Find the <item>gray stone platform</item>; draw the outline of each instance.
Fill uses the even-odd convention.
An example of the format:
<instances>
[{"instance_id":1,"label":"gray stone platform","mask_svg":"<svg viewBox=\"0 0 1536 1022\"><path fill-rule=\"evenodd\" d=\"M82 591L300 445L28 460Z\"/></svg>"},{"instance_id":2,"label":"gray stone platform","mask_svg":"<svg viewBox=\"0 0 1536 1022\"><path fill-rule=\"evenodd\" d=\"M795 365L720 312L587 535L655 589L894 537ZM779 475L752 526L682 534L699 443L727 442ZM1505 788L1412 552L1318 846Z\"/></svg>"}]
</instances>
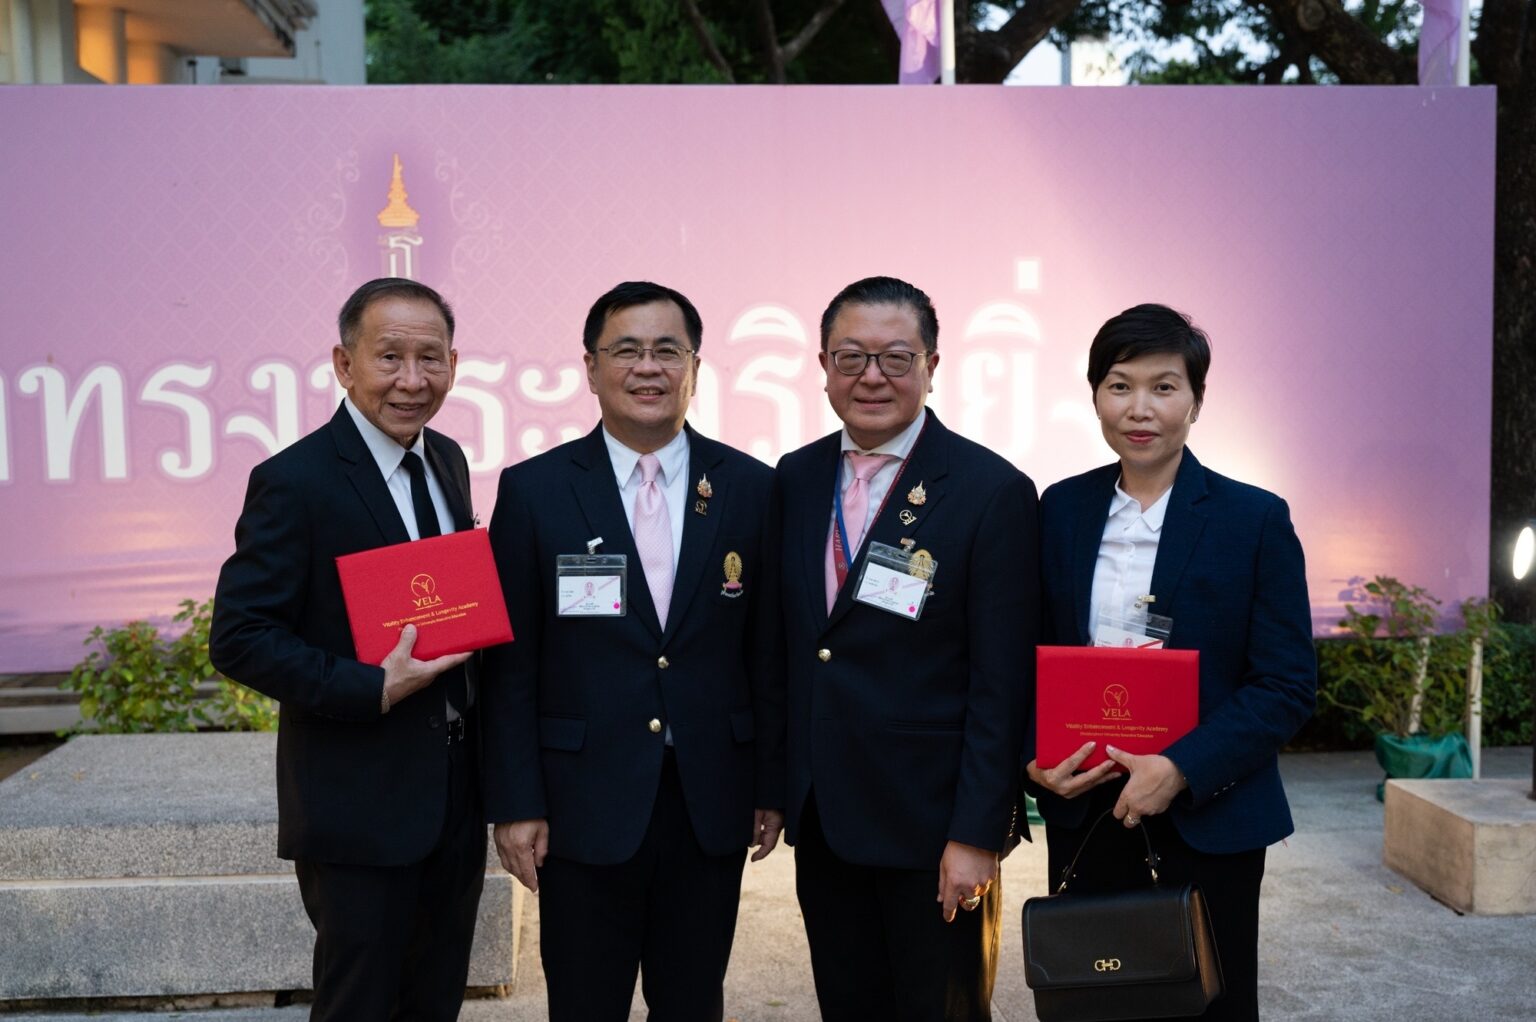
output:
<instances>
[{"instance_id":1,"label":"gray stone platform","mask_svg":"<svg viewBox=\"0 0 1536 1022\"><path fill-rule=\"evenodd\" d=\"M81 736L0 783L0 933L5 935L0 972L0 1002L44 998L120 998L308 989L313 932L301 904L291 864L276 857L275 735L269 734ZM489 852L469 979L472 986L508 986L514 982L522 895Z\"/></svg>"},{"instance_id":2,"label":"gray stone platform","mask_svg":"<svg viewBox=\"0 0 1536 1022\"><path fill-rule=\"evenodd\" d=\"M1536 1017L1536 931L1531 918L1460 916L1398 876L1382 862L1383 809L1373 795L1382 774L1369 752L1282 756L1281 767L1298 829L1290 839L1269 849L1261 906L1260 1001L1264 1022L1408 1022L1475 1019L1481 1022L1529 1022ZM818 1019L803 931L795 900L792 850L783 848L745 870L740 914L725 995L725 1016L745 1022L813 1022ZM1038 842L1021 847L1003 863L1004 937L993 1011L994 1022L1031 1022L1036 1016L1023 977L1019 923L1022 901L1045 889L1045 848ZM460 1022L543 1022L547 1017L539 950L537 911L523 917L518 984L508 997L467 1001ZM293 1007L174 1013L153 1018L205 1022L304 1022L308 1009ZM1529 783L1531 749L1485 749L1484 776ZM128 1013L4 1016L4 1022L147 1022L146 1016ZM647 1017L637 992L631 1022ZM0 945L0 972L5 970L4 945Z\"/></svg>"},{"instance_id":3,"label":"gray stone platform","mask_svg":"<svg viewBox=\"0 0 1536 1022\"><path fill-rule=\"evenodd\" d=\"M1384 862L1441 901L1460 912L1491 915L1536 914L1536 801L1530 798L1530 779L1391 780L1385 787Z\"/></svg>"}]
</instances>

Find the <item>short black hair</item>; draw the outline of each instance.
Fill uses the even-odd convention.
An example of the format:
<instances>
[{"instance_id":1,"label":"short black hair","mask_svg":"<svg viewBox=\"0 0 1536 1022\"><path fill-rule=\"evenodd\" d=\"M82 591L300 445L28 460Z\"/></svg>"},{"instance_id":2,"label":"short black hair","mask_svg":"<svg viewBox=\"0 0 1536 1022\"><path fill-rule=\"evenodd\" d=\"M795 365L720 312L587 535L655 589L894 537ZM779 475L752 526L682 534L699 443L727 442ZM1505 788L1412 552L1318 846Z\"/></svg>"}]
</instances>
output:
<instances>
[{"instance_id":1,"label":"short black hair","mask_svg":"<svg viewBox=\"0 0 1536 1022\"><path fill-rule=\"evenodd\" d=\"M354 347L364 313L371 304L389 297L396 297L430 302L436 306L445 321L448 339L451 347L455 328L455 321L451 306L440 294L431 287L406 278L387 277L371 280L357 288L345 302L338 315L338 326L341 344L349 350Z\"/></svg>"},{"instance_id":2,"label":"short black hair","mask_svg":"<svg viewBox=\"0 0 1536 1022\"><path fill-rule=\"evenodd\" d=\"M607 320L613 313L631 307L669 300L681 310L685 323L685 328L695 354L702 348L702 320L696 308L688 298L674 289L648 281L628 281L616 285L594 302L586 318L583 333L583 346L588 353L595 353L597 344Z\"/></svg>"},{"instance_id":3,"label":"short black hair","mask_svg":"<svg viewBox=\"0 0 1536 1022\"><path fill-rule=\"evenodd\" d=\"M1128 309L1107 321L1099 330L1091 344L1086 377L1094 394L1116 364L1151 354L1175 353L1181 356L1197 404L1202 403L1211 356L1208 336L1186 315L1161 304L1146 303Z\"/></svg>"},{"instance_id":4,"label":"short black hair","mask_svg":"<svg viewBox=\"0 0 1536 1022\"><path fill-rule=\"evenodd\" d=\"M822 315L820 325L822 351L828 350L832 326L843 306L851 304L862 305L894 304L908 307L916 316L924 349L929 355L936 352L938 340L938 321L934 305L927 294L915 286L897 278L885 276L873 276L859 280L843 288L832 300Z\"/></svg>"}]
</instances>

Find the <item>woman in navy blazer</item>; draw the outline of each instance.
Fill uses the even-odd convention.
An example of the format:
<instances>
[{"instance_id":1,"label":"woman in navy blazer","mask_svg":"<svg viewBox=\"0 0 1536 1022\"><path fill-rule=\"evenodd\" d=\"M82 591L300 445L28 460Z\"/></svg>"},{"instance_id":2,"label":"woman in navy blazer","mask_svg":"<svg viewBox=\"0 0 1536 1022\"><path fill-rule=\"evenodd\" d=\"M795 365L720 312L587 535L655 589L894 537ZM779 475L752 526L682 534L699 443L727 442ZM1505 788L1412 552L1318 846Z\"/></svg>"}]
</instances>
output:
<instances>
[{"instance_id":1,"label":"woman in navy blazer","mask_svg":"<svg viewBox=\"0 0 1536 1022\"><path fill-rule=\"evenodd\" d=\"M1026 751L1027 773L1046 825L1051 885L1054 889L1094 821L1109 810L1119 825L1105 821L1077 866L1074 891L1123 889L1148 883L1143 838L1134 828L1147 827L1165 882L1199 884L1208 903L1227 990L1201 1018L1257 1020L1258 901L1266 847L1292 833L1293 825L1278 770L1277 753L1311 715L1315 704L1316 668L1302 550L1281 497L1205 469L1184 444L1202 404L1210 353L1207 337L1184 316L1163 305L1139 305L1107 321L1091 344L1088 375L1103 434L1119 461L1061 482L1044 492L1041 510L1042 580L1045 597L1044 644L1090 645L1103 620L1123 618L1149 595L1152 612L1172 619L1167 647L1199 650L1199 725L1158 755L1135 755L1107 746L1108 762L1080 772L1093 743L1046 771Z\"/></svg>"}]
</instances>

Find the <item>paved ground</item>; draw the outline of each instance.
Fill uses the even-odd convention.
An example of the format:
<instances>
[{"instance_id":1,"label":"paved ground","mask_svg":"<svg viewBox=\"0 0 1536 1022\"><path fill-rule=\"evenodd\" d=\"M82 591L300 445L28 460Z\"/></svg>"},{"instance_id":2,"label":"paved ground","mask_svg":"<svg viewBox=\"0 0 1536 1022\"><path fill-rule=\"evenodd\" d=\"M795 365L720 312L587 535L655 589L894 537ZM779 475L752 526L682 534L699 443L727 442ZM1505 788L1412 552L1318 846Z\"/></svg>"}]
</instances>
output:
<instances>
[{"instance_id":1,"label":"paved ground","mask_svg":"<svg viewBox=\"0 0 1536 1022\"><path fill-rule=\"evenodd\" d=\"M1281 763L1296 816L1297 834L1270 851L1262 906L1261 1001L1266 1022L1417 1022L1421 1020L1536 1020L1536 917L1463 917L1437 903L1381 865L1382 809L1373 796L1379 773L1369 753L1287 755ZM817 1018L803 934L793 895L793 857L783 849L747 870L732 967L727 981L726 1016L744 1022L810 1022ZM1007 925L993 1017L1000 1022L1028 1022L1036 1017L1024 982L1018 923L1023 899L1044 890L1044 849L1026 846L1005 861L1003 873ZM526 916L517 990L507 999L469 1002L463 1022L532 1022L545 1016L536 910ZM304 1009L260 1009L154 1016L226 1022L295 1022L305 1017ZM1531 751L1525 748L1485 751L1485 776L1530 777ZM145 1016L94 1016L100 1022ZM645 1019L638 997L632 1019Z\"/></svg>"}]
</instances>

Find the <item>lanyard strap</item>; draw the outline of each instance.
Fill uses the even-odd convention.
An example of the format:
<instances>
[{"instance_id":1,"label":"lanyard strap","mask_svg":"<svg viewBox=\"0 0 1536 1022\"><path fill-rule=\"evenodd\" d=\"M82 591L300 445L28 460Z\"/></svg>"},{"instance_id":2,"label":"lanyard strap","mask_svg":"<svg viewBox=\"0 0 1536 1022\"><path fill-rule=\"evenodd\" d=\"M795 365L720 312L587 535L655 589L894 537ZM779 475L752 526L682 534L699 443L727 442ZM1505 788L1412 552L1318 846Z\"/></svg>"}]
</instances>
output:
<instances>
[{"instance_id":1,"label":"lanyard strap","mask_svg":"<svg viewBox=\"0 0 1536 1022\"><path fill-rule=\"evenodd\" d=\"M849 570L849 540L843 512L842 488L843 463L847 452L839 451L834 486L834 500L835 526L833 534L834 569L839 590L844 586ZM926 412L924 422L907 456L900 461L897 471L873 517L869 519L871 527L877 522L891 496L895 491L909 461L912 452L920 442L927 423Z\"/></svg>"}]
</instances>

